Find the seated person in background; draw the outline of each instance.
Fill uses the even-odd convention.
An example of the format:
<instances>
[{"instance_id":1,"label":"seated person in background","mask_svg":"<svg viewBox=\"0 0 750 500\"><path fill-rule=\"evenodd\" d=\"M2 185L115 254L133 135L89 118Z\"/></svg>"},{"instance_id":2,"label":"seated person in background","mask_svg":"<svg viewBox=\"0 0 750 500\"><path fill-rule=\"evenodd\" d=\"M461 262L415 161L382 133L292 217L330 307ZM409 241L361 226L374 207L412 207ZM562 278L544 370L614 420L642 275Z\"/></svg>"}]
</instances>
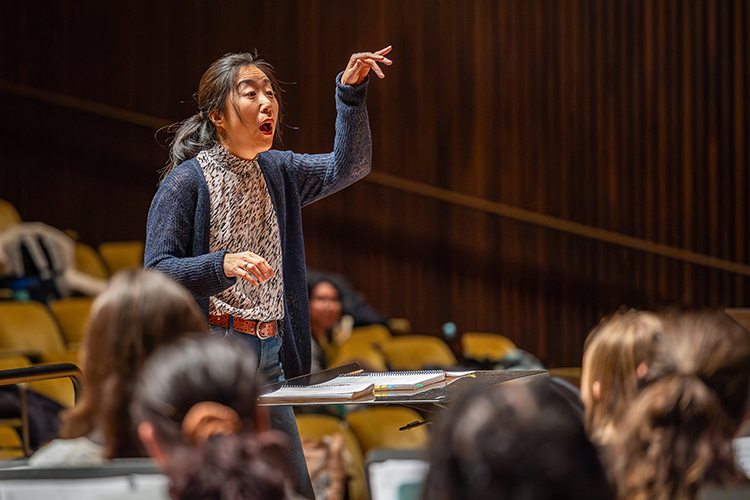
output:
<instances>
[{"instance_id":1,"label":"seated person in background","mask_svg":"<svg viewBox=\"0 0 750 500\"><path fill-rule=\"evenodd\" d=\"M467 393L449 407L435 430L429 455L430 467L424 485L423 500L504 499L544 500L551 499L601 500L614 498L594 447L587 438L580 418L565 398L560 396L549 378L541 376L530 380L507 383Z\"/></svg>"},{"instance_id":2,"label":"seated person in background","mask_svg":"<svg viewBox=\"0 0 750 500\"><path fill-rule=\"evenodd\" d=\"M342 310L341 293L338 287L328 279L323 277L313 281L308 281L312 343L312 358L311 371L315 372L327 368L327 360L331 359L335 352L337 346L345 342L350 337L353 324L351 316L342 316Z\"/></svg>"},{"instance_id":3,"label":"seated person in background","mask_svg":"<svg viewBox=\"0 0 750 500\"><path fill-rule=\"evenodd\" d=\"M665 331L656 337L645 359L644 368L638 371L638 395L625 409L607 454L610 469L621 499L690 500L696 498L701 489L712 484L726 484L741 477L734 461L732 441L740 426L747 407L750 384L750 334L722 312L712 313L685 313L665 316Z\"/></svg>"},{"instance_id":4,"label":"seated person in background","mask_svg":"<svg viewBox=\"0 0 750 500\"><path fill-rule=\"evenodd\" d=\"M354 327L375 324L381 324L386 325L388 318L376 311L362 299L362 297L356 292L345 278L339 274L323 272L307 266L306 270L309 290L311 284L316 283L322 280L327 280L335 286L339 293L343 314L353 317Z\"/></svg>"},{"instance_id":5,"label":"seated person in background","mask_svg":"<svg viewBox=\"0 0 750 500\"><path fill-rule=\"evenodd\" d=\"M586 339L582 364L581 385L581 396L585 409L585 425L590 438L597 445L606 447L612 440L617 431L618 420L638 393L638 379L636 372L643 361L656 336L665 330L661 319L650 312L630 311L603 319L598 326L594 328Z\"/></svg>"},{"instance_id":6,"label":"seated person in background","mask_svg":"<svg viewBox=\"0 0 750 500\"><path fill-rule=\"evenodd\" d=\"M209 338L190 338L159 350L146 364L137 386L131 409L134 421L138 423L138 433L148 452L161 466L170 480L169 497L176 500L230 499L237 500L270 500L291 498L294 482L291 464L289 439L283 432L269 430L269 416L257 403L259 392L257 365L253 353L238 341ZM169 498L164 491L161 497Z\"/></svg>"},{"instance_id":7,"label":"seated person in background","mask_svg":"<svg viewBox=\"0 0 750 500\"><path fill-rule=\"evenodd\" d=\"M56 440L34 454L28 462L36 467L70 466L97 463L104 459L145 456L132 426L128 411L135 382L145 361L157 347L182 337L188 332L208 332L208 325L198 305L187 290L160 273L141 269L127 269L118 273L112 278L108 287L93 303L81 352L81 365L85 380L82 395L75 407L62 414L61 440Z\"/></svg>"}]
</instances>

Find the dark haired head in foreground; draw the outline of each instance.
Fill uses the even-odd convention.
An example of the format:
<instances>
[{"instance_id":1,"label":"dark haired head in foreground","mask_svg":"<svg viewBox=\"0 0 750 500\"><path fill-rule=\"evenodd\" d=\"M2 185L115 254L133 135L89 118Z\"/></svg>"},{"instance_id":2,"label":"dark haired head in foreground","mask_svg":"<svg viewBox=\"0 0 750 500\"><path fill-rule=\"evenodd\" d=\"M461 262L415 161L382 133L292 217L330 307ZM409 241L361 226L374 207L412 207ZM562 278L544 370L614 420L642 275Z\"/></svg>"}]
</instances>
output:
<instances>
[{"instance_id":1,"label":"dark haired head in foreground","mask_svg":"<svg viewBox=\"0 0 750 500\"><path fill-rule=\"evenodd\" d=\"M81 352L82 369L87 382L77 405L63 414L61 436L66 439L86 436L99 438L104 446L104 458L123 458L144 456L133 430L128 409L130 404L134 385L147 358L158 347L183 337L188 332L208 332L208 325L196 302L185 288L158 272L140 269L127 269L117 273L111 280L107 288L93 303Z\"/></svg>"},{"instance_id":2,"label":"dark haired head in foreground","mask_svg":"<svg viewBox=\"0 0 750 500\"><path fill-rule=\"evenodd\" d=\"M595 449L587 438L580 418L569 404L555 389L548 377L537 377L528 382L508 383L470 393L453 403L436 429L430 453L430 469L425 482L424 500L492 499L517 500L569 499L584 500L613 499L614 495L609 487Z\"/></svg>"},{"instance_id":3,"label":"dark haired head in foreground","mask_svg":"<svg viewBox=\"0 0 750 500\"><path fill-rule=\"evenodd\" d=\"M293 484L288 438L281 432L268 430L268 416L257 407L259 389L256 371L257 363L252 353L241 344L227 339L187 339L157 352L148 362L137 387L132 409L134 421L139 422L138 433L150 454L163 466L170 481L170 496L176 499L269 500L285 498L285 493Z\"/></svg>"},{"instance_id":4,"label":"dark haired head in foreground","mask_svg":"<svg viewBox=\"0 0 750 500\"><path fill-rule=\"evenodd\" d=\"M740 426L747 407L750 378L750 334L722 312L710 313L684 313L665 316L665 332L655 338L653 347L644 362L648 370L639 379L639 394L624 414L610 450L610 462L620 498L632 500L650 499L689 500L695 498L702 487L714 483L723 484L737 477L732 448L732 440Z\"/></svg>"}]
</instances>

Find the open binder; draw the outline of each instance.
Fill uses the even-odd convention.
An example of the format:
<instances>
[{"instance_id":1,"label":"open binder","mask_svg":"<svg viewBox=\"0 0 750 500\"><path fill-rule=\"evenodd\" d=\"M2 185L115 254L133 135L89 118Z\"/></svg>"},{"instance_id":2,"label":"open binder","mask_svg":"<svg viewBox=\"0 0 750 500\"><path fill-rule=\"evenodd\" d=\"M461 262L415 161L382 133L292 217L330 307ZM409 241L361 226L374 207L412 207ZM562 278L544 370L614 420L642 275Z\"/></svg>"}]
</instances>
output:
<instances>
[{"instance_id":1,"label":"open binder","mask_svg":"<svg viewBox=\"0 0 750 500\"><path fill-rule=\"evenodd\" d=\"M280 387L273 387L260 397L260 404L269 404L327 402L361 402L372 401L378 394L407 393L416 393L459 376L464 376L474 372L462 372L454 374L439 370L378 372L358 372L340 373L333 378L322 382L305 384L294 384L293 381Z\"/></svg>"}]
</instances>

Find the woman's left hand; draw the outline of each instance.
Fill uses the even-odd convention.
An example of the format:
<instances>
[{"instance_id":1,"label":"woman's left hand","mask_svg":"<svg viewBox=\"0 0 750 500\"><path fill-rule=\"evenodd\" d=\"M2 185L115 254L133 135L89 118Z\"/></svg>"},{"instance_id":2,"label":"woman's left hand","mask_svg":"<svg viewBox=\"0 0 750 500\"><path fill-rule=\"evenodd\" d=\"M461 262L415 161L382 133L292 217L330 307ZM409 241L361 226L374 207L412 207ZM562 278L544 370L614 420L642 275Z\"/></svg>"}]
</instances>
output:
<instances>
[{"instance_id":1,"label":"woman's left hand","mask_svg":"<svg viewBox=\"0 0 750 500\"><path fill-rule=\"evenodd\" d=\"M384 56L393 49L390 45L374 53L366 52L353 54L350 58L349 62L341 78L342 85L353 85L362 83L371 69L381 78L386 77L378 64L392 65L392 61Z\"/></svg>"}]
</instances>

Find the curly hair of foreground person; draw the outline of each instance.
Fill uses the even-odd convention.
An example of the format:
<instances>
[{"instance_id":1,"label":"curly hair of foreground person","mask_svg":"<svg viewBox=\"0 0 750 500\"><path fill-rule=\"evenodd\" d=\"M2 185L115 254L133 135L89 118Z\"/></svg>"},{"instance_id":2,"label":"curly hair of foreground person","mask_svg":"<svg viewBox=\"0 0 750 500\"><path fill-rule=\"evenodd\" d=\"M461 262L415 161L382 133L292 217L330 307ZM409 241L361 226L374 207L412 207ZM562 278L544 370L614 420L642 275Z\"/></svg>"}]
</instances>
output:
<instances>
[{"instance_id":1,"label":"curly hair of foreground person","mask_svg":"<svg viewBox=\"0 0 750 500\"><path fill-rule=\"evenodd\" d=\"M639 394L625 413L615 438L608 450L612 472L620 498L631 500L693 500L704 485L726 483L738 477L732 449L732 440L740 426L747 407L750 384L750 334L723 313L692 312L666 315L664 331L657 340L656 346L646 361L647 370L639 380Z\"/></svg>"}]
</instances>

